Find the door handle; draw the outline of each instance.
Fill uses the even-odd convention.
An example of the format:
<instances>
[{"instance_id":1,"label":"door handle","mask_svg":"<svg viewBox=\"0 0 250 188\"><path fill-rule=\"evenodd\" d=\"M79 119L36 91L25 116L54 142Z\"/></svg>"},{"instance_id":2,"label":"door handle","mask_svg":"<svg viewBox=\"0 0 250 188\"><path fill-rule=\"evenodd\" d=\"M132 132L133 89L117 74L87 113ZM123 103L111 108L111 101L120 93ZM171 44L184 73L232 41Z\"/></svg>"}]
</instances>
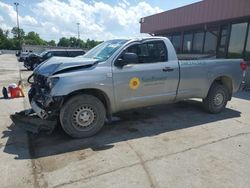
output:
<instances>
[{"instance_id":1,"label":"door handle","mask_svg":"<svg viewBox=\"0 0 250 188\"><path fill-rule=\"evenodd\" d=\"M123 68L131 68L135 65L131 64L130 64L123 66Z\"/></svg>"},{"instance_id":2,"label":"door handle","mask_svg":"<svg viewBox=\"0 0 250 188\"><path fill-rule=\"evenodd\" d=\"M165 72L170 72L174 71L174 69L170 67L166 67L161 70Z\"/></svg>"}]
</instances>

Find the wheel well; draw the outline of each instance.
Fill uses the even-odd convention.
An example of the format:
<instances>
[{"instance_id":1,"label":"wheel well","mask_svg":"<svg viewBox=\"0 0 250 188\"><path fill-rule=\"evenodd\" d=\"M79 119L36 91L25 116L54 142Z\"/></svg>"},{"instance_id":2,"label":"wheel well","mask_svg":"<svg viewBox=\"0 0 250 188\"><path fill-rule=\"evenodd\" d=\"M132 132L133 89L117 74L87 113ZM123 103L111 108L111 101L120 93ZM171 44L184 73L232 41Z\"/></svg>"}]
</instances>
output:
<instances>
[{"instance_id":1,"label":"wheel well","mask_svg":"<svg viewBox=\"0 0 250 188\"><path fill-rule=\"evenodd\" d=\"M212 84L215 83L215 82L220 84L224 86L228 89L229 93L229 100L231 100L232 96L233 89L232 80L230 77L226 76L221 76L217 78L216 78Z\"/></svg>"},{"instance_id":2,"label":"wheel well","mask_svg":"<svg viewBox=\"0 0 250 188\"><path fill-rule=\"evenodd\" d=\"M103 103L106 110L107 117L110 117L111 115L111 104L109 99L107 95L102 91L98 89L81 89L83 90L78 90L71 93L64 98L64 103L68 100L73 96L80 94L86 94L91 95L96 97Z\"/></svg>"}]
</instances>

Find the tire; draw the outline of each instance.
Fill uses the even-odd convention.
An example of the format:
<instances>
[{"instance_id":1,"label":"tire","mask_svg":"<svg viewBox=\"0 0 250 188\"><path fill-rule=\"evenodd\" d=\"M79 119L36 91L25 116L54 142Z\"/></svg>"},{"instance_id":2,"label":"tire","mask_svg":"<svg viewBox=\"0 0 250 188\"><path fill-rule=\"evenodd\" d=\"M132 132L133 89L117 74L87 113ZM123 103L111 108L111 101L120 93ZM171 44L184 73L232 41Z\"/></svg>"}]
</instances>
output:
<instances>
[{"instance_id":1,"label":"tire","mask_svg":"<svg viewBox=\"0 0 250 188\"><path fill-rule=\"evenodd\" d=\"M106 115L106 111L104 106L102 102L97 98L91 95L81 94L82 95L78 95L74 96L65 103L62 108L60 112L60 119L61 125L64 131L69 135L74 138L84 138L92 136L98 132L103 126L105 121Z\"/></svg>"},{"instance_id":2,"label":"tire","mask_svg":"<svg viewBox=\"0 0 250 188\"><path fill-rule=\"evenodd\" d=\"M206 98L204 100L203 98L203 103L205 110L209 112L210 113L215 114L219 113L223 110L224 110L226 106L229 99L229 90L224 86L218 83L213 83L211 87Z\"/></svg>"}]
</instances>

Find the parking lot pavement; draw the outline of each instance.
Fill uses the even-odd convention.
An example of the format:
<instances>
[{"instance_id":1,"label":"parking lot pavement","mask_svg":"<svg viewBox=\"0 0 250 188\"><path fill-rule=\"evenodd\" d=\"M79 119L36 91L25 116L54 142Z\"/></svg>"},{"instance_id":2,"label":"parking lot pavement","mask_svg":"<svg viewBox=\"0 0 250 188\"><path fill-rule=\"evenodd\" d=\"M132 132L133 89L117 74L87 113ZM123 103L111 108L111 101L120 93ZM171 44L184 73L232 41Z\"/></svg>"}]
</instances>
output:
<instances>
[{"instance_id":1,"label":"parking lot pavement","mask_svg":"<svg viewBox=\"0 0 250 188\"><path fill-rule=\"evenodd\" d=\"M216 115L208 114L202 110L200 101L192 100L169 105L164 105L134 110L117 114L117 120L105 126L99 134L87 139L70 139L59 127L51 135L41 134L28 136L16 126L12 125L7 115L22 108L21 99L5 101L1 100L1 108L7 109L10 105L9 111L0 116L3 123L1 127L2 133L2 152L0 156L1 169L9 168L8 163L24 167L19 169L14 178L11 170L4 174L4 183L10 187L22 179L23 186L25 182L34 187L162 187L216 187L220 188L227 187L248 188L250 183L250 93L238 93L229 104L227 109L220 114ZM8 150L8 144L13 140L23 144ZM31 72L21 71L24 80ZM9 63L15 65L14 57ZM12 179L14 183L10 184L5 183Z\"/></svg>"},{"instance_id":2,"label":"parking lot pavement","mask_svg":"<svg viewBox=\"0 0 250 188\"><path fill-rule=\"evenodd\" d=\"M10 99L6 100L0 97L0 134L1 132L0 147L1 152L0 155L0 165L1 187L33 187L32 162L31 160L18 160L16 155L10 155L9 153L13 152L19 153L27 158L30 158L28 139L26 132L21 129L17 127L11 126L11 121L9 115L15 112L23 109L25 104L23 98L15 99ZM11 83L17 83L20 79L19 66L14 55L0 55L0 83L1 91L3 86L7 87ZM9 137L14 131L16 136Z\"/></svg>"}]
</instances>

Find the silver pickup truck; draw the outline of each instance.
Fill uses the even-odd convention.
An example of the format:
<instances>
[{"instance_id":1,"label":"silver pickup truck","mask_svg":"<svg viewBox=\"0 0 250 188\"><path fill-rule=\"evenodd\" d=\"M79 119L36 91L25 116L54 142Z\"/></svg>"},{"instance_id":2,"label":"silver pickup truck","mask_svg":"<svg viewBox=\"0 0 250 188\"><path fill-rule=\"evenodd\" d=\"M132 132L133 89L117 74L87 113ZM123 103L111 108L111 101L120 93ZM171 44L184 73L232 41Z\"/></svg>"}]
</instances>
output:
<instances>
[{"instance_id":1,"label":"silver pickup truck","mask_svg":"<svg viewBox=\"0 0 250 188\"><path fill-rule=\"evenodd\" d=\"M197 60L188 60L178 61L174 47L168 39L163 37L148 37L148 38L128 40L112 40L104 42L91 50L82 56L74 58L62 58L54 57L39 65L35 70L29 81L32 85L29 95L31 105L33 110L44 122L58 120L66 133L75 138L86 137L92 136L100 130L104 124L106 120L110 120L112 115L117 112L130 109L166 103L172 103L186 99L193 98L199 98L203 99L204 108L210 113L219 113L224 109L228 101L231 100L233 93L238 91L241 85L246 65L241 59L225 60L227 59ZM47 124L47 128L51 125Z\"/></svg>"}]
</instances>

